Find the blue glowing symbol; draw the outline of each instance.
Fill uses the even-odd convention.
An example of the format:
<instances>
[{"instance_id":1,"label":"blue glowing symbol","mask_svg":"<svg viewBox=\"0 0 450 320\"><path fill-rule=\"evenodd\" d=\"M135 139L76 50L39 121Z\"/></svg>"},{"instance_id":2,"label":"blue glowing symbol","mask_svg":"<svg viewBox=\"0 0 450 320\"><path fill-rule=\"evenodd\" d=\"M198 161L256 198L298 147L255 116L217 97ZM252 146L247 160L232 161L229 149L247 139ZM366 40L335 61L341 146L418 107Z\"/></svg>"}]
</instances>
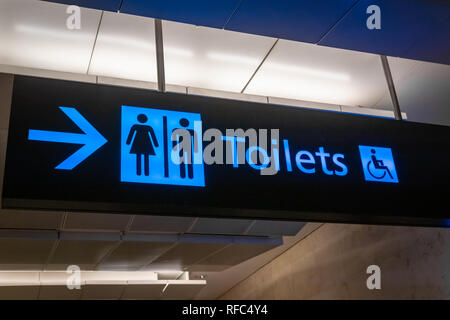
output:
<instances>
[{"instance_id":1,"label":"blue glowing symbol","mask_svg":"<svg viewBox=\"0 0 450 320\"><path fill-rule=\"evenodd\" d=\"M205 186L204 175L201 118L200 114L139 107L122 106L121 151L121 182L128 182L196 186ZM191 152L186 152L180 146L183 139L190 139ZM185 135L180 134L180 128Z\"/></svg>"},{"instance_id":2,"label":"blue glowing symbol","mask_svg":"<svg viewBox=\"0 0 450 320\"><path fill-rule=\"evenodd\" d=\"M35 130L30 129L28 137L29 140L64 143L77 144L83 145L82 147L57 166L55 169L67 170L71 170L87 158L106 143L108 141L78 112L75 108L59 107L84 133L73 133L49 131Z\"/></svg>"},{"instance_id":3,"label":"blue glowing symbol","mask_svg":"<svg viewBox=\"0 0 450 320\"><path fill-rule=\"evenodd\" d=\"M398 179L391 149L389 148L366 146L361 146L360 144L359 149L362 163L365 179L367 181L375 181L382 182L399 183Z\"/></svg>"}]
</instances>

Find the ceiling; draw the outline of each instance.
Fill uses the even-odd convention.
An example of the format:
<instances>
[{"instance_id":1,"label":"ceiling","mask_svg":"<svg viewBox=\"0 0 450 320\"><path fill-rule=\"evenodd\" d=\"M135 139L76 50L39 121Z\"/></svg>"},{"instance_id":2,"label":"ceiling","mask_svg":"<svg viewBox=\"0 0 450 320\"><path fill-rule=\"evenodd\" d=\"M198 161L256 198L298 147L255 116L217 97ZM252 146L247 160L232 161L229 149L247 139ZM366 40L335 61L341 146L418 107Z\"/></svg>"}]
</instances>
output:
<instances>
[{"instance_id":1,"label":"ceiling","mask_svg":"<svg viewBox=\"0 0 450 320\"><path fill-rule=\"evenodd\" d=\"M28 300L41 299L85 300L96 299L214 299L284 252L319 228L322 224L309 223L295 237L285 237L283 244L234 266L220 272L185 272L162 270L156 272L150 271L87 271L81 270L80 276L81 284L81 290L68 290L66 285L69 275L66 270L58 271L47 270L43 271L29 271L25 270L15 271L6 271L0 270L0 300L7 299L24 299Z\"/></svg>"},{"instance_id":2,"label":"ceiling","mask_svg":"<svg viewBox=\"0 0 450 320\"><path fill-rule=\"evenodd\" d=\"M204 89L213 90L220 96L220 92L243 93L275 103L298 105L291 99L303 101L302 105L340 106L361 107L392 110L392 104L380 60L378 55L315 45L310 43L293 41L168 21L163 21L163 29L166 81L168 90L187 90L194 94L205 94ZM66 28L67 6L36 0L0 0L0 41L5 44L0 51L0 66L15 66L66 72L83 75L109 77L142 82L142 87L154 89L157 77L153 19L120 13L81 8L81 30L70 30ZM408 120L445 124L450 123L450 118L448 86L450 82L450 66L426 62L390 57L389 61L402 111L408 113ZM112 0L103 4L114 4Z\"/></svg>"},{"instance_id":3,"label":"ceiling","mask_svg":"<svg viewBox=\"0 0 450 320\"><path fill-rule=\"evenodd\" d=\"M302 2L277 3L270 16L261 19L254 15L267 13L268 1L259 1L259 10L253 10L256 1L247 0L211 1L123 1L121 13L115 13L121 0L77 1L82 6L95 5L111 12L82 8L82 29L73 31L66 28L66 6L35 0L0 0L0 65L68 72L114 83L114 78L129 79L136 85L136 79L144 88L155 89L156 63L154 40L154 19L124 13L144 12L141 5L146 4L153 16L191 24L163 20L164 49L168 89L206 96L214 90L216 96L245 93L255 101L353 111L358 106L381 109L393 109L379 58L374 54L338 49L346 38L345 18L336 26L333 21L342 14L349 18L364 1L334 1L310 2L305 8ZM140 270L165 269L188 270L195 274L206 273L210 282L199 294L200 298L215 298L225 288L239 281L284 250L308 228L309 224L278 221L228 220L110 214L15 211L0 210L0 269L45 270L61 269L73 262L94 270ZM390 63L401 107L411 120L450 125L450 66L390 57ZM3 103L1 93L12 89L8 83L0 81L0 179L2 175L7 134L9 102ZM59 289L50 287L41 292L38 286L25 288L32 298L65 296ZM323 13L330 25L309 19L308 12ZM410 45L411 38L398 40L393 36L388 40L399 44L398 52ZM429 50L427 46L420 46L423 55L441 54L443 49ZM365 45L365 36L354 35L354 40L347 45ZM381 40L374 40L374 51L389 43ZM123 288L109 286L115 299ZM10 296L27 294L17 288L11 288ZM145 297L145 287L137 286L137 297ZM327 39L329 47L315 45ZM351 10L344 9L343 3L354 5ZM297 19L285 20L285 13ZM208 15L198 8L208 7ZM437 31L430 41L435 45L433 38L440 36ZM327 32L332 25L337 33ZM246 34L229 30L263 34ZM102 288L102 296L110 291ZM258 26L259 21L264 21L264 26ZM423 14L433 14L425 9ZM205 20L193 22L192 18ZM199 27L192 24L215 27ZM365 51L357 47L348 48Z\"/></svg>"},{"instance_id":4,"label":"ceiling","mask_svg":"<svg viewBox=\"0 0 450 320\"><path fill-rule=\"evenodd\" d=\"M123 232L112 230L105 232L89 232L89 227L78 232L38 229L32 230L20 229L13 230L2 225L0 232L0 246L2 253L0 257L0 270L64 270L70 265L78 265L82 270L145 271L161 271L219 272L249 259L282 244L281 237L266 237L178 234L151 233L139 234L127 231ZM30 213L29 217L35 221L40 218L39 213ZM92 219L101 220L97 217L93 216ZM18 214L17 219L22 215Z\"/></svg>"},{"instance_id":5,"label":"ceiling","mask_svg":"<svg viewBox=\"0 0 450 320\"><path fill-rule=\"evenodd\" d=\"M49 1L117 12L181 22L197 25L310 43L333 47L441 63L450 65L450 45L448 38L450 31L450 2L446 0L335 0L305 1L285 0L281 1L269 0L218 0L214 1L200 0L183 1L179 0L155 0L151 1L133 0L49 0ZM366 11L370 5L377 5L381 11L381 30L369 30L366 26L366 21L369 16Z\"/></svg>"}]
</instances>

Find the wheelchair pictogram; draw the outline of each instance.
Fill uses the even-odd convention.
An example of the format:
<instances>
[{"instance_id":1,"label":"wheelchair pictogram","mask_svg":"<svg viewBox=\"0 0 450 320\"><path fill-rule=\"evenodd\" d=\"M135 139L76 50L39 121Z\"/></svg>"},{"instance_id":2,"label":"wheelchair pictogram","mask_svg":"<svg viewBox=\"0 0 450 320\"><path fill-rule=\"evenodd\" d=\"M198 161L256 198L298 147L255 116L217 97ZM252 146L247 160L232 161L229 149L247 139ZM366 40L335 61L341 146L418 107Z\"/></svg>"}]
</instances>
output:
<instances>
[{"instance_id":1,"label":"wheelchair pictogram","mask_svg":"<svg viewBox=\"0 0 450 320\"><path fill-rule=\"evenodd\" d=\"M382 179L388 174L392 180L394 178L390 172L388 167L384 165L384 161L376 158L376 151L375 149L371 149L372 156L371 157L372 160L368 162L367 167L367 169L371 176L378 180ZM379 175L380 172L382 172L382 175Z\"/></svg>"},{"instance_id":2,"label":"wheelchair pictogram","mask_svg":"<svg viewBox=\"0 0 450 320\"><path fill-rule=\"evenodd\" d=\"M366 146L359 146L359 149L361 157L365 179L367 181L372 181L387 182L398 183L398 179L393 158L391 149L389 148L376 147Z\"/></svg>"}]
</instances>

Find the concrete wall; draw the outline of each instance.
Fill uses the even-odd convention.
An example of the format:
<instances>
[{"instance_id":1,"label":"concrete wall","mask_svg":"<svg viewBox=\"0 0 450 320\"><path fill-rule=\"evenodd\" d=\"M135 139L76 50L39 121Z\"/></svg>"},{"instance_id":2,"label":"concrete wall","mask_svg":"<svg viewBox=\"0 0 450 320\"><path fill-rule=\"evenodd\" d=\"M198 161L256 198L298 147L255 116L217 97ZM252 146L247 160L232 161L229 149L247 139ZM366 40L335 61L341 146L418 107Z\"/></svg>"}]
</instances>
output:
<instances>
[{"instance_id":1,"label":"concrete wall","mask_svg":"<svg viewBox=\"0 0 450 320\"><path fill-rule=\"evenodd\" d=\"M450 229L334 224L325 224L306 238L266 265L223 295L220 299L450 299ZM366 272L366 268L373 263L381 267L381 290L367 290L366 281L369 276Z\"/></svg>"}]
</instances>

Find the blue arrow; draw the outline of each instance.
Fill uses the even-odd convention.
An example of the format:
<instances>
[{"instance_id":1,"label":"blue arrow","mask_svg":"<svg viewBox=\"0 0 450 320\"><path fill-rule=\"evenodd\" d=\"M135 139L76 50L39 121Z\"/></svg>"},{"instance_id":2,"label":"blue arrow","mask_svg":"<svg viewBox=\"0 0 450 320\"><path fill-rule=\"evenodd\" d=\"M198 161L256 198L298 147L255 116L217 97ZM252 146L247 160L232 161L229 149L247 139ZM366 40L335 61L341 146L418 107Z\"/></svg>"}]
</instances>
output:
<instances>
[{"instance_id":1,"label":"blue arrow","mask_svg":"<svg viewBox=\"0 0 450 320\"><path fill-rule=\"evenodd\" d=\"M77 144L84 145L82 147L57 166L55 169L67 170L71 170L87 158L98 149L104 145L107 141L78 111L74 108L62 107L58 107L85 133L71 133L51 131L35 130L30 129L28 137L29 140L52 142Z\"/></svg>"}]
</instances>

